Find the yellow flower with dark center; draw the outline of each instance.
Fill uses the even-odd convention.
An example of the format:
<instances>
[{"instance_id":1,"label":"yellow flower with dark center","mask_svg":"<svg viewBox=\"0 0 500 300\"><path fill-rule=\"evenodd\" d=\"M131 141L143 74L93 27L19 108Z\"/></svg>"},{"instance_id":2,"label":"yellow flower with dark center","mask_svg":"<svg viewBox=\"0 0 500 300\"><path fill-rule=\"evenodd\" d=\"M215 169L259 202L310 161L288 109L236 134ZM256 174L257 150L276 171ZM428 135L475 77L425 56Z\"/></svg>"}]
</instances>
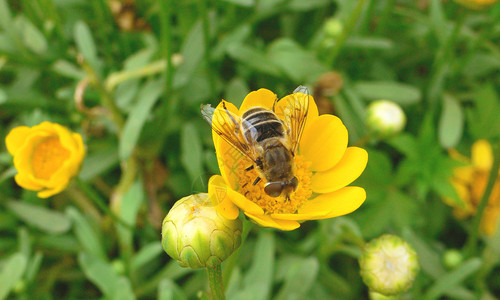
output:
<instances>
[{"instance_id":1,"label":"yellow flower with dark center","mask_svg":"<svg viewBox=\"0 0 500 300\"><path fill-rule=\"evenodd\" d=\"M453 200L445 198L445 202L454 207L455 215L460 218L464 218L469 216L475 214L480 201L485 190L493 163L493 153L491 145L485 140L478 140L473 144L472 149L471 159L467 158L456 151L451 151L450 155L455 159L467 165L458 167L453 170L453 176L451 182L465 206L459 207ZM488 203L481 219L481 231L491 236L496 230L500 213L500 179L497 179L489 198Z\"/></svg>"},{"instance_id":2,"label":"yellow flower with dark center","mask_svg":"<svg viewBox=\"0 0 500 300\"><path fill-rule=\"evenodd\" d=\"M70 179L78 172L85 153L84 145L79 134L70 132L68 129L60 125L48 122L44 122L33 127L20 126L13 129L6 138L6 143L7 149L14 158L14 165L18 172L15 178L16 182L22 187L29 190L38 191L37 195L41 198L46 198L58 193L65 189L68 184Z\"/></svg>"},{"instance_id":3,"label":"yellow flower with dark center","mask_svg":"<svg viewBox=\"0 0 500 300\"><path fill-rule=\"evenodd\" d=\"M297 189L290 196L288 200L283 196L271 197L264 191L265 183L263 179L254 185L255 179L260 176L255 169L247 170L254 163L213 131L213 138L221 175L213 175L209 181L209 196L216 201L218 211L227 218L234 219L238 216L240 209L248 217L261 226L278 228L284 230L292 230L298 228L301 221L331 218L347 214L357 209L364 201L366 197L365 189L359 187L347 186L361 174L366 166L368 157L366 150L356 147L347 147L348 139L347 130L339 118L328 114L319 116L317 106L310 96L307 118L297 152L293 158L295 167L294 174L298 181ZM266 89L260 89L247 95L239 109L230 103L224 102L227 110L239 116L250 108L257 106L272 110L277 95ZM286 103L289 95L277 102L277 106Z\"/></svg>"},{"instance_id":4,"label":"yellow flower with dark center","mask_svg":"<svg viewBox=\"0 0 500 300\"><path fill-rule=\"evenodd\" d=\"M475 9L484 9L489 7L495 4L499 0L454 0L458 3L459 3L468 8Z\"/></svg>"}]
</instances>

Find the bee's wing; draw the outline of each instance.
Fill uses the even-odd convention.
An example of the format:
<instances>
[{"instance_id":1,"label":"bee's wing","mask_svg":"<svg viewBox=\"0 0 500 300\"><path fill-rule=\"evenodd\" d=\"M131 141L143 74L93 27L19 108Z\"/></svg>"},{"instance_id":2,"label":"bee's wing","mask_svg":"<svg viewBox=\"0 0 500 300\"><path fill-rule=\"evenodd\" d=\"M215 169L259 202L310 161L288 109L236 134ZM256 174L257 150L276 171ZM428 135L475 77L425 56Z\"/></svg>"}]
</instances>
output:
<instances>
[{"instance_id":1,"label":"bee's wing","mask_svg":"<svg viewBox=\"0 0 500 300\"><path fill-rule=\"evenodd\" d=\"M227 142L255 163L258 157L255 151L256 138L258 134L255 128L244 120L239 116L226 109L224 103L222 107L212 108L210 104L201 106L201 112L203 117L211 126L214 131ZM243 135L243 128L241 128L244 123L249 126L245 126L248 130L247 135Z\"/></svg>"},{"instance_id":2,"label":"bee's wing","mask_svg":"<svg viewBox=\"0 0 500 300\"><path fill-rule=\"evenodd\" d=\"M292 153L296 153L298 145L300 141L301 136L304 129L307 117L309 106L309 100L310 96L307 88L301 85L294 90L292 94L288 97L287 101L284 106L280 106L282 110L276 113L284 118L283 120L289 131L289 137Z\"/></svg>"}]
</instances>

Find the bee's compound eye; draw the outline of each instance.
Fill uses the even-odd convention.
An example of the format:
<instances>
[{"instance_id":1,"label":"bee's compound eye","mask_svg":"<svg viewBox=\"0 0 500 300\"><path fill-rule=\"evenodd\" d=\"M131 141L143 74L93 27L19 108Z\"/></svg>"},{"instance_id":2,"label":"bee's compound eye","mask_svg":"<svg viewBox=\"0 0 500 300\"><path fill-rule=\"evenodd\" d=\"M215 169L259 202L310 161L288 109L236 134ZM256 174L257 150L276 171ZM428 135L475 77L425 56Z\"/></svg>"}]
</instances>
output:
<instances>
[{"instance_id":1,"label":"bee's compound eye","mask_svg":"<svg viewBox=\"0 0 500 300\"><path fill-rule=\"evenodd\" d=\"M297 178L295 177L293 177L290 181L290 185L292 186L294 191L297 189L298 185L298 183L299 183Z\"/></svg>"},{"instance_id":2,"label":"bee's compound eye","mask_svg":"<svg viewBox=\"0 0 500 300\"><path fill-rule=\"evenodd\" d=\"M281 182L271 182L266 184L264 190L266 194L272 197L276 197L280 196L282 192L283 186Z\"/></svg>"}]
</instances>

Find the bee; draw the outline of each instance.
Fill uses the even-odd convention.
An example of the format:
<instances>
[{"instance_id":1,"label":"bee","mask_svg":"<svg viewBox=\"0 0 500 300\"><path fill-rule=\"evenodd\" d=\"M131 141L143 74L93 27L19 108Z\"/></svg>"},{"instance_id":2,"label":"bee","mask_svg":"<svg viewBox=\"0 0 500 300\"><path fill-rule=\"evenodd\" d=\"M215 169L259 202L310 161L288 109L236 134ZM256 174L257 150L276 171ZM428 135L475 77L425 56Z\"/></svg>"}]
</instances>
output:
<instances>
[{"instance_id":1,"label":"bee","mask_svg":"<svg viewBox=\"0 0 500 300\"><path fill-rule=\"evenodd\" d=\"M295 173L295 165L294 160L307 117L309 105L309 94L307 88L303 86L298 86L284 105L275 105L280 101L276 98L272 110L258 106L252 107L245 111L241 117L228 110L224 102L217 108L213 108L209 105L201 105L201 112L203 117L211 126L214 132L242 154L252 161L252 165L245 170L255 169L259 175L253 183L255 185L261 180L265 181L264 191L268 196L275 197L284 196L286 200L290 200L290 196L297 188L299 183Z\"/></svg>"}]
</instances>

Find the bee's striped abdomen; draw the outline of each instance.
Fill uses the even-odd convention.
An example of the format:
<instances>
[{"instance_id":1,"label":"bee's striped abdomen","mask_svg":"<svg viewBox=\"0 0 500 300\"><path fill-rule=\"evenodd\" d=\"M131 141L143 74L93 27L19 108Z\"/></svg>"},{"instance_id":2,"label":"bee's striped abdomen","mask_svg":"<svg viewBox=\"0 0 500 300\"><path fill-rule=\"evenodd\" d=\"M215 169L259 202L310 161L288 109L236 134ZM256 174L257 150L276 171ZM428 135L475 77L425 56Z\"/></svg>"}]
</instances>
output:
<instances>
[{"instance_id":1,"label":"bee's striped abdomen","mask_svg":"<svg viewBox=\"0 0 500 300\"><path fill-rule=\"evenodd\" d=\"M242 117L245 122L243 122L243 132L246 137L250 136L249 131L255 129L257 132L257 136L256 141L259 142L263 141L269 138L278 137L283 137L285 133L282 121L270 110L260 107L253 107L246 111L242 116Z\"/></svg>"}]
</instances>

